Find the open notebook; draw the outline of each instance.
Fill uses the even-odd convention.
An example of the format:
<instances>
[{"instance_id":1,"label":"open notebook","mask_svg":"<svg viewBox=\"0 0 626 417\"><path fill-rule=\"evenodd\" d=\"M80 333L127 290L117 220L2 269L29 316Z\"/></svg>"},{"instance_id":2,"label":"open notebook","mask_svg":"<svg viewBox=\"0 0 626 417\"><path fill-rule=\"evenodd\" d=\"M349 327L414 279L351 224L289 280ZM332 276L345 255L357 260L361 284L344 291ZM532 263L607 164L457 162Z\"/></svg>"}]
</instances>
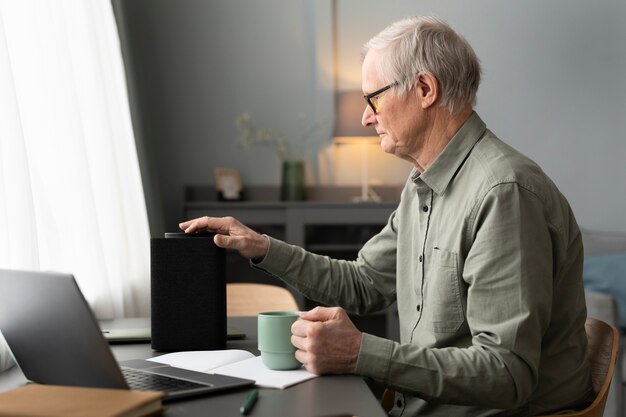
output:
<instances>
[{"instance_id":1,"label":"open notebook","mask_svg":"<svg viewBox=\"0 0 626 417\"><path fill-rule=\"evenodd\" d=\"M309 372L303 367L295 370L283 371L270 370L263 364L260 356L255 356L250 352L242 350L220 350L216 351L198 351L176 352L154 357L148 360L166 364L180 368L200 372L255 380L255 386L283 389L296 384L316 377L316 375Z\"/></svg>"}]
</instances>

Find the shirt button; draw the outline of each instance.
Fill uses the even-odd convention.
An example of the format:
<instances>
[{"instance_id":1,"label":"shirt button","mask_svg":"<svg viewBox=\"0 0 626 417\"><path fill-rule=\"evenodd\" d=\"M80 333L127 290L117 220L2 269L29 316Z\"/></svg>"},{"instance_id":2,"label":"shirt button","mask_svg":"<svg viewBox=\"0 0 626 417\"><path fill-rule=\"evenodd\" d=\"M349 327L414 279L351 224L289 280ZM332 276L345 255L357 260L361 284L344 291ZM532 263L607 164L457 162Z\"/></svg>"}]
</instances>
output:
<instances>
[{"instance_id":1,"label":"shirt button","mask_svg":"<svg viewBox=\"0 0 626 417\"><path fill-rule=\"evenodd\" d=\"M423 206L422 209L424 212L428 212L429 208L428 206Z\"/></svg>"},{"instance_id":2,"label":"shirt button","mask_svg":"<svg viewBox=\"0 0 626 417\"><path fill-rule=\"evenodd\" d=\"M421 254L419 257L419 262L421 263L423 261L423 257Z\"/></svg>"},{"instance_id":3,"label":"shirt button","mask_svg":"<svg viewBox=\"0 0 626 417\"><path fill-rule=\"evenodd\" d=\"M421 308L420 305L417 305L416 308L417 312L419 312Z\"/></svg>"},{"instance_id":4,"label":"shirt button","mask_svg":"<svg viewBox=\"0 0 626 417\"><path fill-rule=\"evenodd\" d=\"M399 408L403 407L402 406L402 402L399 398L396 403L396 406Z\"/></svg>"}]
</instances>

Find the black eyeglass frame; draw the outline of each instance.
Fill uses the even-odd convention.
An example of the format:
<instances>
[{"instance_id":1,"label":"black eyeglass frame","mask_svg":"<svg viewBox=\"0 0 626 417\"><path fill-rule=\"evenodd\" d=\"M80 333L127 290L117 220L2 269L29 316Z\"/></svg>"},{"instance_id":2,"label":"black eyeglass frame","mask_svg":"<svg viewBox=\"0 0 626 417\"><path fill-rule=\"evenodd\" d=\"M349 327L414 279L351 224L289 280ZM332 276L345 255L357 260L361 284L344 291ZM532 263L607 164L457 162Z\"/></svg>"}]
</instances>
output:
<instances>
[{"instance_id":1,"label":"black eyeglass frame","mask_svg":"<svg viewBox=\"0 0 626 417\"><path fill-rule=\"evenodd\" d=\"M368 104L375 114L378 114L378 110L376 106L372 101L373 98L380 94L397 85L399 83L396 81L386 86L367 95L363 96L367 104Z\"/></svg>"}]
</instances>

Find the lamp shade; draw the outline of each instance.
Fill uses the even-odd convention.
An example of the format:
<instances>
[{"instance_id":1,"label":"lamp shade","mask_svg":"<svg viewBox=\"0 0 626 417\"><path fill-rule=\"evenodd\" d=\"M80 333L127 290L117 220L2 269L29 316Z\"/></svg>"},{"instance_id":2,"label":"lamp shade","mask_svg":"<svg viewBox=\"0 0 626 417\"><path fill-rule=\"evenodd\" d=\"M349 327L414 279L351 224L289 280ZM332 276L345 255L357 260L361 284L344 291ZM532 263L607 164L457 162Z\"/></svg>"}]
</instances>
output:
<instances>
[{"instance_id":1,"label":"lamp shade","mask_svg":"<svg viewBox=\"0 0 626 417\"><path fill-rule=\"evenodd\" d=\"M337 96L336 107L336 114L334 132L335 142L358 140L357 138L369 139L373 137L377 138L376 130L372 127L366 127L361 124L362 117L366 104L363 98L363 94L357 90L352 90L348 91L342 91L336 92Z\"/></svg>"}]
</instances>

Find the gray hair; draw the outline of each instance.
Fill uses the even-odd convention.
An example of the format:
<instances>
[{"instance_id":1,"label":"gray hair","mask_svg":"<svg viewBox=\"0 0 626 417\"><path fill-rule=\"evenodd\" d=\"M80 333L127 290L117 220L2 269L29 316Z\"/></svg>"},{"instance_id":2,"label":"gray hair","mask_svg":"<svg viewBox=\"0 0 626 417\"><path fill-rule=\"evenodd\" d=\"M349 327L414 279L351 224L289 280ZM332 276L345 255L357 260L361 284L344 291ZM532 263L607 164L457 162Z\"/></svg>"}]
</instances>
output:
<instances>
[{"instance_id":1,"label":"gray hair","mask_svg":"<svg viewBox=\"0 0 626 417\"><path fill-rule=\"evenodd\" d=\"M393 90L401 99L414 87L417 73L432 73L438 81L441 93L440 105L454 114L466 105L474 103L480 80L481 72L479 60L468 42L445 22L434 17L417 16L406 18L394 23L369 40L363 47L362 54L363 59L371 49L382 50L385 58L379 60L377 69L385 84L398 83Z\"/></svg>"}]
</instances>

